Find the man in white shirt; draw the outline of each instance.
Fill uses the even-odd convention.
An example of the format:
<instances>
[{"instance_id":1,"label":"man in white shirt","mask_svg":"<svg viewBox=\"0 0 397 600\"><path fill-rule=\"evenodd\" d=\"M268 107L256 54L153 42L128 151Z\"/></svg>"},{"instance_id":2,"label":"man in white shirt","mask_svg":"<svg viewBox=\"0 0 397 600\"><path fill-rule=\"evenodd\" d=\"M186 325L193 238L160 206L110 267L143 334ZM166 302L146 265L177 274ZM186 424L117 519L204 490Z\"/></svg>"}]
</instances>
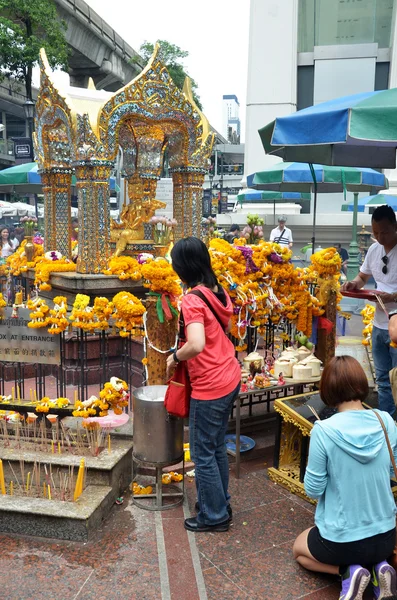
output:
<instances>
[{"instance_id":1,"label":"man in white shirt","mask_svg":"<svg viewBox=\"0 0 397 600\"><path fill-rule=\"evenodd\" d=\"M291 249L293 244L292 232L289 228L285 227L286 220L286 216L279 216L278 221L279 225L271 231L270 238L270 242L278 243L282 246L287 247Z\"/></svg>"},{"instance_id":2,"label":"man in white shirt","mask_svg":"<svg viewBox=\"0 0 397 600\"><path fill-rule=\"evenodd\" d=\"M342 288L348 291L362 288L372 275L377 285L377 294L383 301L388 312L397 311L397 225L395 213L392 208L386 205L382 205L375 210L372 216L372 227L373 235L376 241L369 249L359 273L353 281L345 283ZM390 347L389 326L389 318L377 303L373 325L372 340L372 352L376 375L376 380L378 388L378 401L379 409L386 411L393 416L395 412L395 406L392 394L389 377L389 371L397 365L397 349Z\"/></svg>"}]
</instances>

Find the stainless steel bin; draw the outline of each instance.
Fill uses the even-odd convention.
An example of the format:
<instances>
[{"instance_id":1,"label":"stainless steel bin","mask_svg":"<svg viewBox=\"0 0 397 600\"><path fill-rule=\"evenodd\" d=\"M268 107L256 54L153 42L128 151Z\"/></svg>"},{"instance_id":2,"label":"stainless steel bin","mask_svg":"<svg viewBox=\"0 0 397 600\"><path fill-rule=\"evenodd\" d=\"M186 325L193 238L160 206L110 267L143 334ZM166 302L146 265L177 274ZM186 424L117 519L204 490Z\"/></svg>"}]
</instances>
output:
<instances>
[{"instance_id":1,"label":"stainless steel bin","mask_svg":"<svg viewBox=\"0 0 397 600\"><path fill-rule=\"evenodd\" d=\"M169 416L164 406L164 398L167 387L158 385L137 388L133 393L133 412L134 416L133 447L133 458L143 463L149 463L153 465L164 466L175 464L181 460L183 455L183 419Z\"/></svg>"}]
</instances>

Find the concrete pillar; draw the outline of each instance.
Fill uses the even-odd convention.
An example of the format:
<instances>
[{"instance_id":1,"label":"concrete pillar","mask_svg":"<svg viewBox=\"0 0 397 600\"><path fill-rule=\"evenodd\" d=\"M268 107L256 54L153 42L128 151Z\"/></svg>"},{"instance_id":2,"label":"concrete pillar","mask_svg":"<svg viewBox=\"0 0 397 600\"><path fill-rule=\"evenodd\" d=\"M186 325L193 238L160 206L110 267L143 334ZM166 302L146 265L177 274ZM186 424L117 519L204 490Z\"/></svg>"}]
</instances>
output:
<instances>
[{"instance_id":1,"label":"concrete pillar","mask_svg":"<svg viewBox=\"0 0 397 600\"><path fill-rule=\"evenodd\" d=\"M265 154L258 132L259 129L277 117L287 115L296 111L297 93L297 47L298 25L298 0L251 0L250 16L248 72L246 116L245 166L244 181L247 175L263 169L281 160Z\"/></svg>"}]
</instances>

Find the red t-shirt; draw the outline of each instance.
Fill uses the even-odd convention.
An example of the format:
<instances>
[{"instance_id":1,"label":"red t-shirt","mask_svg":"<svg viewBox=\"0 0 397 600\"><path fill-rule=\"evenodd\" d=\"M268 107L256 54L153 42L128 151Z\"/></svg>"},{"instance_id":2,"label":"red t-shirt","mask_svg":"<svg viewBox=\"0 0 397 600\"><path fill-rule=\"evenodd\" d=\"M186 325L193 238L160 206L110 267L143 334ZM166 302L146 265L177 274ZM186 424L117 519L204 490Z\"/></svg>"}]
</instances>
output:
<instances>
[{"instance_id":1,"label":"red t-shirt","mask_svg":"<svg viewBox=\"0 0 397 600\"><path fill-rule=\"evenodd\" d=\"M192 398L199 400L215 400L228 394L236 388L241 378L241 372L239 364L236 358L233 344L221 329L220 325L211 311L200 298L192 294L186 294L182 300L182 307L187 339L188 339L187 326L192 323L200 323L204 324L206 342L204 350L194 358L188 360L187 364L192 387ZM198 286L194 289L200 290L206 297L226 328L233 313L233 306L227 293L225 292L227 302L225 307L212 291L204 286Z\"/></svg>"}]
</instances>

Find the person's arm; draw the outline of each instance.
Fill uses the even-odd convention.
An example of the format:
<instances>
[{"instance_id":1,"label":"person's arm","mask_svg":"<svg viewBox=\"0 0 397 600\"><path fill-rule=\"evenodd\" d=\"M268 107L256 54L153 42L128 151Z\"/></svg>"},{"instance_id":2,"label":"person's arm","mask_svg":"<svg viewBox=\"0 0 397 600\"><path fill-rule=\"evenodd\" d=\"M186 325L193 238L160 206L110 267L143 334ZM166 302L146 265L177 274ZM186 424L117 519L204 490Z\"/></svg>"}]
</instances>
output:
<instances>
[{"instance_id":1,"label":"person's arm","mask_svg":"<svg viewBox=\"0 0 397 600\"><path fill-rule=\"evenodd\" d=\"M293 241L292 234L291 230L289 230L289 243L288 245L289 249L292 249L293 245Z\"/></svg>"},{"instance_id":2,"label":"person's arm","mask_svg":"<svg viewBox=\"0 0 397 600\"><path fill-rule=\"evenodd\" d=\"M304 485L306 493L310 498L317 499L321 497L325 491L328 482L327 463L327 456L322 442L320 438L320 427L314 426L313 431L312 429L310 440L309 457L304 479Z\"/></svg>"},{"instance_id":3,"label":"person's arm","mask_svg":"<svg viewBox=\"0 0 397 600\"><path fill-rule=\"evenodd\" d=\"M177 366L178 362L188 360L193 358L202 352L205 346L206 341L204 325L201 323L191 323L186 327L187 339L186 343L167 358L167 375Z\"/></svg>"},{"instance_id":4,"label":"person's arm","mask_svg":"<svg viewBox=\"0 0 397 600\"><path fill-rule=\"evenodd\" d=\"M392 342L397 343L397 311L393 311L389 316L389 321L388 330L390 338Z\"/></svg>"},{"instance_id":5,"label":"person's arm","mask_svg":"<svg viewBox=\"0 0 397 600\"><path fill-rule=\"evenodd\" d=\"M270 236L269 241L272 242L274 241L275 235L275 230L273 229L270 234Z\"/></svg>"},{"instance_id":6,"label":"person's arm","mask_svg":"<svg viewBox=\"0 0 397 600\"><path fill-rule=\"evenodd\" d=\"M364 286L368 281L371 275L367 274L366 274L361 271L360 271L356 277L351 281L345 282L341 288L342 291L350 291L362 289Z\"/></svg>"}]
</instances>

